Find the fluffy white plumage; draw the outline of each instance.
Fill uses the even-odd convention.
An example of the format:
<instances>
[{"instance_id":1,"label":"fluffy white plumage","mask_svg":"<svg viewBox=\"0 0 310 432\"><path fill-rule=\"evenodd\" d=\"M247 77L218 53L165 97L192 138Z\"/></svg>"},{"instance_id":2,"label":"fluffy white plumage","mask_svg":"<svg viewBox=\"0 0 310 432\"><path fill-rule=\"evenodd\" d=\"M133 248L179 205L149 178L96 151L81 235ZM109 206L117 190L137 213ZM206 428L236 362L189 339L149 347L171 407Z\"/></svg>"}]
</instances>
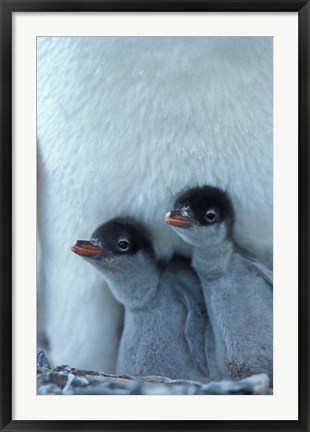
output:
<instances>
[{"instance_id":1,"label":"fluffy white plumage","mask_svg":"<svg viewBox=\"0 0 310 432\"><path fill-rule=\"evenodd\" d=\"M38 165L40 266L38 285L44 308L44 324L50 344L52 360L59 364L64 363L79 367L114 371L122 311L99 276L70 252L70 245L76 238L88 238L94 227L115 216L128 214L144 221L151 228L157 253L168 256L175 250L185 252L188 246L162 221L181 189L204 184L216 185L228 190L235 206L236 214L235 239L246 249L271 266L272 259L272 197L273 157L272 134L272 38L90 38L38 38Z\"/></svg>"}]
</instances>

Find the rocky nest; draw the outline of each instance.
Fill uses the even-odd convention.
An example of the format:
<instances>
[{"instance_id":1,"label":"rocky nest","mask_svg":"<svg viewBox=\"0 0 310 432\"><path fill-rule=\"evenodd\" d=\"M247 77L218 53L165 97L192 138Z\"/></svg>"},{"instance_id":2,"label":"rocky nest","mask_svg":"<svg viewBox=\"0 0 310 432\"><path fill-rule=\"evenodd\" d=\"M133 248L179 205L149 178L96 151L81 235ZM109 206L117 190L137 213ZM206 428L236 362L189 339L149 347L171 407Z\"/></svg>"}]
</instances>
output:
<instances>
[{"instance_id":1,"label":"rocky nest","mask_svg":"<svg viewBox=\"0 0 310 432\"><path fill-rule=\"evenodd\" d=\"M65 365L51 368L48 360L44 352L40 351L37 356L37 395L44 395L150 395L260 395L273 394L269 386L269 377L265 374L261 374L238 380L233 380L211 381L205 384L199 382L186 380L174 380L161 376L147 376L141 377L126 375L113 375L97 371L83 370Z\"/></svg>"}]
</instances>

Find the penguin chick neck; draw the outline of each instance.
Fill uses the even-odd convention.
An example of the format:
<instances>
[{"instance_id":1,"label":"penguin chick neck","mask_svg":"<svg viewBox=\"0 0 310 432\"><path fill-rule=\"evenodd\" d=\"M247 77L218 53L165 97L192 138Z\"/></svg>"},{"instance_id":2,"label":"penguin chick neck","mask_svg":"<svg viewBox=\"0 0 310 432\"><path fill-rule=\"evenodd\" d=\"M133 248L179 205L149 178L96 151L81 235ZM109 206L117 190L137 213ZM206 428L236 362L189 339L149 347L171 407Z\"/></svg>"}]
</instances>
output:
<instances>
[{"instance_id":1,"label":"penguin chick neck","mask_svg":"<svg viewBox=\"0 0 310 432\"><path fill-rule=\"evenodd\" d=\"M201 227L197 229L201 232L200 242L197 242L193 250L192 265L198 274L203 276L208 279L213 279L221 276L227 272L233 252L233 243L231 239L225 236L221 238L218 232L216 233L212 232L213 227ZM221 230L222 226L218 226L219 230Z\"/></svg>"},{"instance_id":2,"label":"penguin chick neck","mask_svg":"<svg viewBox=\"0 0 310 432\"><path fill-rule=\"evenodd\" d=\"M134 257L130 256L123 256L122 259L121 265L113 266L113 269L110 268L97 266L97 268L108 284L113 294L117 301L124 305L125 308L132 309L142 309L148 305L157 294L159 286L160 273L154 261L142 252L138 252Z\"/></svg>"}]
</instances>

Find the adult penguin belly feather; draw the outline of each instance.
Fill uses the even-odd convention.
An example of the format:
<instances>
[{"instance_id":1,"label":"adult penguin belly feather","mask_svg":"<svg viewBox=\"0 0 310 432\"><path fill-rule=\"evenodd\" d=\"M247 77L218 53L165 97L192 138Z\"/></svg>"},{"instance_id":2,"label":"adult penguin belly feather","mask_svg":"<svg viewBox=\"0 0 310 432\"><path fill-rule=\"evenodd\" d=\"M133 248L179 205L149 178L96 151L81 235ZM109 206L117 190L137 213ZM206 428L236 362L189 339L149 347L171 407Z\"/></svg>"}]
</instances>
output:
<instances>
[{"instance_id":1,"label":"adult penguin belly feather","mask_svg":"<svg viewBox=\"0 0 310 432\"><path fill-rule=\"evenodd\" d=\"M38 229L40 246L38 288L41 314L38 324L41 334L43 328L48 340L51 360L56 364L69 364L76 367L114 372L123 311L99 276L81 266L70 251L71 242L77 238L88 238L94 226L119 215L139 217L150 229L158 256L170 257L173 252L188 253L188 247L163 221L164 215L172 206L176 196L181 190L192 186L208 184L227 189L235 205L236 220L234 237L238 244L272 267L272 179L273 175L272 112L272 38L38 38Z\"/></svg>"}]
</instances>

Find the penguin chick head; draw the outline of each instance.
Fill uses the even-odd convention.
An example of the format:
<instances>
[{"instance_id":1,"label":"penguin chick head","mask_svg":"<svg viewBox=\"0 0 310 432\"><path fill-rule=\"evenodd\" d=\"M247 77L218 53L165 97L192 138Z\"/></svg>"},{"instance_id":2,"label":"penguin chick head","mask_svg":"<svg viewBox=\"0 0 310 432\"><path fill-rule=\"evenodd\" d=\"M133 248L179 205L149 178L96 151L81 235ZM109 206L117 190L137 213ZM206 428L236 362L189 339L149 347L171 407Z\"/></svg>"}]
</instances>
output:
<instances>
[{"instance_id":1,"label":"penguin chick head","mask_svg":"<svg viewBox=\"0 0 310 432\"><path fill-rule=\"evenodd\" d=\"M174 204L173 210L167 213L164 220L188 243L194 246L202 246L216 244L227 239L231 239L234 220L234 212L232 203L226 192L219 188L211 186L204 186L189 189L178 196Z\"/></svg>"},{"instance_id":2,"label":"penguin chick head","mask_svg":"<svg viewBox=\"0 0 310 432\"><path fill-rule=\"evenodd\" d=\"M144 291L141 282L137 280L143 276L147 279L152 271L155 275L157 270L155 257L149 233L142 224L131 218L127 217L117 217L101 225L95 230L91 236L91 240L78 240L72 245L71 250L76 254L81 256L98 269L103 277L107 282L117 300L123 304L137 305L140 301L144 301L150 294L151 284L147 288L143 283Z\"/></svg>"}]
</instances>

